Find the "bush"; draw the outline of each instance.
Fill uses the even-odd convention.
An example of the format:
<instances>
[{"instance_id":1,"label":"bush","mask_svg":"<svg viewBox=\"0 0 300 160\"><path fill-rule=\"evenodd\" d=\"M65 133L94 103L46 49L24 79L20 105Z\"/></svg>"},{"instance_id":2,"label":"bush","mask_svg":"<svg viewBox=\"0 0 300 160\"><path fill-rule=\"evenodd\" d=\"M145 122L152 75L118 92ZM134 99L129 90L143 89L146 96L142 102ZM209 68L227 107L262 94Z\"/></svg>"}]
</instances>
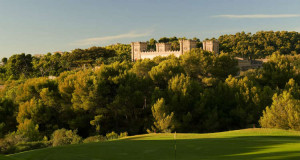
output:
<instances>
[{"instance_id":1,"label":"bush","mask_svg":"<svg viewBox=\"0 0 300 160\"><path fill-rule=\"evenodd\" d=\"M55 146L60 146L70 144L76 144L81 143L82 139L81 137L77 135L77 131L67 130L63 128L64 129L60 129L53 132L52 137L52 145Z\"/></svg>"},{"instance_id":2,"label":"bush","mask_svg":"<svg viewBox=\"0 0 300 160\"><path fill-rule=\"evenodd\" d=\"M126 137L128 136L128 132L121 132L119 136L119 138Z\"/></svg>"},{"instance_id":3,"label":"bush","mask_svg":"<svg viewBox=\"0 0 300 160\"><path fill-rule=\"evenodd\" d=\"M5 136L5 138L1 139L0 140L0 153L5 154L11 154L19 152L31 150L35 149L44 148L52 145L50 141L40 141L32 142L28 141L30 140L25 134L21 134L17 132L13 132Z\"/></svg>"},{"instance_id":4,"label":"bush","mask_svg":"<svg viewBox=\"0 0 300 160\"><path fill-rule=\"evenodd\" d=\"M88 137L82 141L84 142L83 143L99 142L101 142L106 140L106 137L99 135L95 136L92 136Z\"/></svg>"},{"instance_id":5,"label":"bush","mask_svg":"<svg viewBox=\"0 0 300 160\"><path fill-rule=\"evenodd\" d=\"M110 140L114 139L118 139L119 135L113 131L111 133L107 133L106 136L107 139Z\"/></svg>"},{"instance_id":6,"label":"bush","mask_svg":"<svg viewBox=\"0 0 300 160\"><path fill-rule=\"evenodd\" d=\"M38 129L39 127L38 125L34 123L31 119L25 119L24 122L20 123L18 126L18 132L20 132L20 134L25 134L23 135L27 137L28 139L29 137L29 141L37 141L41 139L41 136Z\"/></svg>"},{"instance_id":7,"label":"bush","mask_svg":"<svg viewBox=\"0 0 300 160\"><path fill-rule=\"evenodd\" d=\"M9 134L4 137L6 138L0 139L0 153L6 154L15 153L17 149L16 150L16 145L20 143L24 143L28 142L28 138L25 137L24 134L20 134L15 132L13 132Z\"/></svg>"},{"instance_id":8,"label":"bush","mask_svg":"<svg viewBox=\"0 0 300 160\"><path fill-rule=\"evenodd\" d=\"M51 145L50 141L39 141L35 142L26 142L18 143L15 147L15 151L14 153L26 151L36 149L45 148L51 146Z\"/></svg>"}]
</instances>

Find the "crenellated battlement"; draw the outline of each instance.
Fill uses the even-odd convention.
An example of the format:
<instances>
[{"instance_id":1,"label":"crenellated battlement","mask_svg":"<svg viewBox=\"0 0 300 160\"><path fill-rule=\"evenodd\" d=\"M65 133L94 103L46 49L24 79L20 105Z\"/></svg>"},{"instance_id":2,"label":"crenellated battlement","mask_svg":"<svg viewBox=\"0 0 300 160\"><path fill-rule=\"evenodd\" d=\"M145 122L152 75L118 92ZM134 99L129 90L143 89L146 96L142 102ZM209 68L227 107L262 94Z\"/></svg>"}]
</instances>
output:
<instances>
[{"instance_id":1,"label":"crenellated battlement","mask_svg":"<svg viewBox=\"0 0 300 160\"><path fill-rule=\"evenodd\" d=\"M146 52L141 52L141 54L163 54L162 52L152 51L144 51ZM164 52L165 53L170 53L168 52L176 53L180 53L180 51L178 50L172 50Z\"/></svg>"},{"instance_id":2,"label":"crenellated battlement","mask_svg":"<svg viewBox=\"0 0 300 160\"><path fill-rule=\"evenodd\" d=\"M139 59L143 59L148 58L152 59L157 56L166 56L173 55L177 57L184 54L184 53L189 51L192 49L197 47L197 41L191 40L179 40L180 50L171 50L171 43L156 43L156 51L151 51L147 50L147 46L148 46L147 42L133 42L131 43L132 55L132 61L135 61ZM219 46L217 41L206 41L202 43L204 44L204 50L208 50L214 52L218 54Z\"/></svg>"},{"instance_id":3,"label":"crenellated battlement","mask_svg":"<svg viewBox=\"0 0 300 160\"><path fill-rule=\"evenodd\" d=\"M153 59L155 57L159 56L166 57L172 55L177 56L175 57L179 57L181 54L181 52L179 51L169 51L163 52L151 51L147 51L145 52L141 52L140 57L140 59L144 59L146 58Z\"/></svg>"}]
</instances>

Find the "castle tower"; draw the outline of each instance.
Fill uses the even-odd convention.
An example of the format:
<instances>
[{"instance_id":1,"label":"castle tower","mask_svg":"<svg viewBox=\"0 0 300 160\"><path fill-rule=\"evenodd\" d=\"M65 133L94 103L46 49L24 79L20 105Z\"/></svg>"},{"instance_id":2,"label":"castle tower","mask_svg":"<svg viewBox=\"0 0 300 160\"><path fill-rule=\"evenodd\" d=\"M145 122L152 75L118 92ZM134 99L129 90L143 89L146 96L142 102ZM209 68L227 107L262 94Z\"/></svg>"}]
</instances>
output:
<instances>
[{"instance_id":1,"label":"castle tower","mask_svg":"<svg viewBox=\"0 0 300 160\"><path fill-rule=\"evenodd\" d=\"M169 43L156 43L156 51L159 52L164 52L172 50L171 49L171 44Z\"/></svg>"},{"instance_id":2,"label":"castle tower","mask_svg":"<svg viewBox=\"0 0 300 160\"><path fill-rule=\"evenodd\" d=\"M206 40L204 41L203 42L203 50L209 51L215 53L215 54L219 54L219 42L216 40Z\"/></svg>"},{"instance_id":3,"label":"castle tower","mask_svg":"<svg viewBox=\"0 0 300 160\"><path fill-rule=\"evenodd\" d=\"M137 61L135 60L141 59L141 52L145 52L147 49L147 43L145 42L132 42L131 45L131 57L132 61Z\"/></svg>"},{"instance_id":4,"label":"castle tower","mask_svg":"<svg viewBox=\"0 0 300 160\"><path fill-rule=\"evenodd\" d=\"M180 47L180 51L182 55L183 54L188 51L189 51L194 48L196 48L197 44L197 42L193 40L179 40Z\"/></svg>"}]
</instances>

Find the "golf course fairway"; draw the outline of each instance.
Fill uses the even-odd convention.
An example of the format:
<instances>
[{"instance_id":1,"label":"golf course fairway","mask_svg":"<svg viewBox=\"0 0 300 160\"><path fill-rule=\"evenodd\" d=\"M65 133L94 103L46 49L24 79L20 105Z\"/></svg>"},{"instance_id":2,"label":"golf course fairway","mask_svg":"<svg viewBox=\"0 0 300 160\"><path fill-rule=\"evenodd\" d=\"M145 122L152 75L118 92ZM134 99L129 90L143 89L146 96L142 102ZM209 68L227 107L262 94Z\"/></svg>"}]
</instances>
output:
<instances>
[{"instance_id":1,"label":"golf course fairway","mask_svg":"<svg viewBox=\"0 0 300 160\"><path fill-rule=\"evenodd\" d=\"M275 129L260 129L248 129L206 134L190 134L176 133L176 142L174 133L158 134L150 134L131 136L117 140L102 142L84 144L70 145L58 147L54 147L34 150L16 154L5 156L8 160L93 160L176 160L249 160L277 159L288 160L300 160L300 132ZM175 150L175 144L176 146L176 153ZM2 159L0 155L0 160Z\"/></svg>"}]
</instances>

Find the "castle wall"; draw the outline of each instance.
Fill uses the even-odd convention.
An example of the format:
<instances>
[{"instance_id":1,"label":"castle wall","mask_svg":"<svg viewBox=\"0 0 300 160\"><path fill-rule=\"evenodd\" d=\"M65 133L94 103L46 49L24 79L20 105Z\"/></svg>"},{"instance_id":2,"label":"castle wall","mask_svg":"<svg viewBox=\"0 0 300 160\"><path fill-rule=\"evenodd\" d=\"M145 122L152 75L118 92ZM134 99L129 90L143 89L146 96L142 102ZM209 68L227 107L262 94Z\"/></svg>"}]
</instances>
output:
<instances>
[{"instance_id":1,"label":"castle wall","mask_svg":"<svg viewBox=\"0 0 300 160\"><path fill-rule=\"evenodd\" d=\"M147 49L147 43L145 42L133 42L131 43L132 51L131 49L132 55L132 61L137 61L135 60L143 59L147 58L152 59L157 56L161 56L163 57L171 55L178 57L184 53L191 50L191 49L196 48L196 46L197 42L192 40L179 40L180 48L180 50L175 51L171 51L171 44L169 43L156 43L156 51L146 51Z\"/></svg>"},{"instance_id":2,"label":"castle wall","mask_svg":"<svg viewBox=\"0 0 300 160\"><path fill-rule=\"evenodd\" d=\"M240 69L240 71L246 71L246 70L259 68L263 66L263 63L267 62L269 60L265 59L259 59L253 60L245 59L237 57L234 58L238 60L238 66Z\"/></svg>"},{"instance_id":3,"label":"castle wall","mask_svg":"<svg viewBox=\"0 0 300 160\"><path fill-rule=\"evenodd\" d=\"M164 57L168 56L173 55L177 57L178 57L182 54L181 53L180 51L173 51L159 52L155 51L157 52L153 52L149 51L150 52L141 52L141 57L139 58L143 59L147 58L152 59L157 56L161 56Z\"/></svg>"}]
</instances>

